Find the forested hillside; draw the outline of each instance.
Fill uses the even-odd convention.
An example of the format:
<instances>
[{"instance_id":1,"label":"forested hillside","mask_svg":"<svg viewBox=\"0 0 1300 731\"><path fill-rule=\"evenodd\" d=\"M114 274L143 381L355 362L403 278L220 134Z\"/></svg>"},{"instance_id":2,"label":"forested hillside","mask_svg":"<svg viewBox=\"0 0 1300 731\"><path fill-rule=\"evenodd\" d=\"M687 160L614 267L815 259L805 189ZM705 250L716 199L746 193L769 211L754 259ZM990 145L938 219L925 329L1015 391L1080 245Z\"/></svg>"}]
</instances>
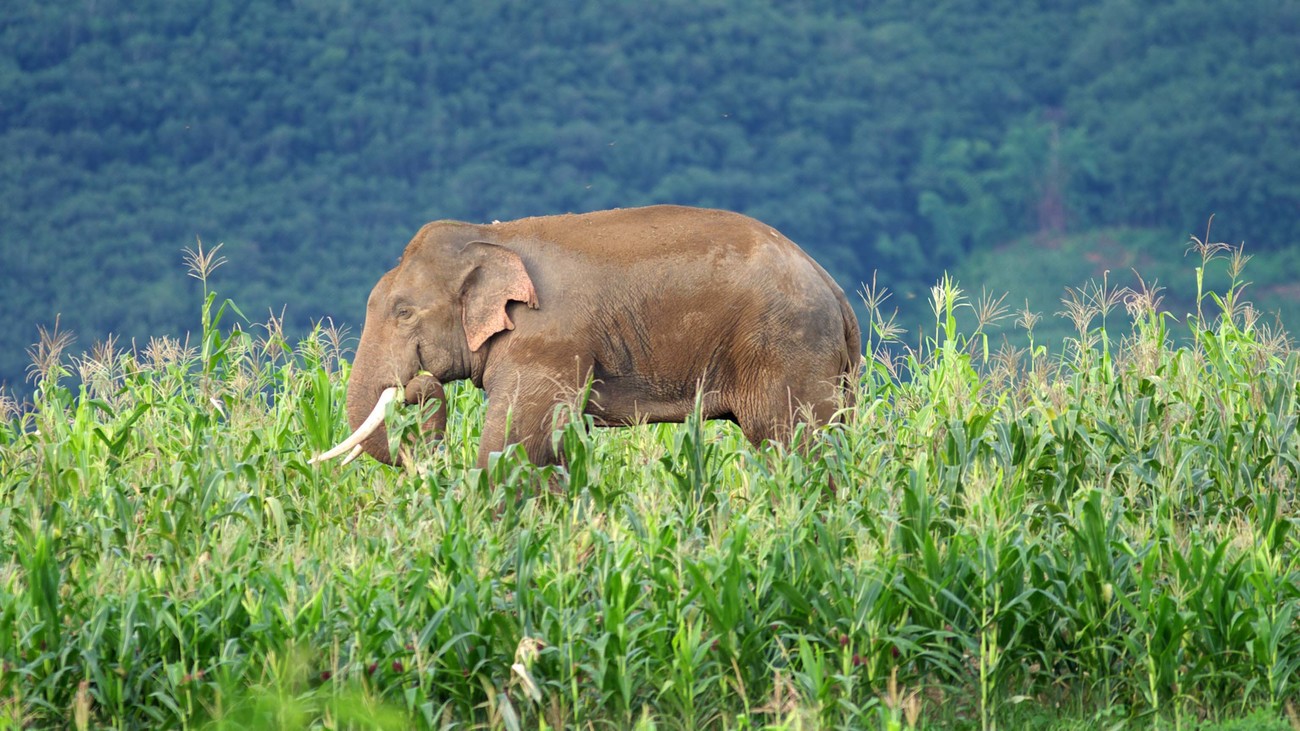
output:
<instances>
[{"instance_id":1,"label":"forested hillside","mask_svg":"<svg viewBox=\"0 0 1300 731\"><path fill-rule=\"evenodd\" d=\"M257 321L281 310L294 330L328 317L359 332L366 292L421 223L437 218L482 220L663 202L726 207L759 216L805 246L849 289L878 270L880 283L900 292L919 291L972 252L1038 232L1051 236L1101 227L1159 228L1177 245L1215 213L1216 235L1261 252L1300 243L1300 5L1267 1L879 2L851 11L848 3L675 0L649 4L559 0L460 3L311 1L289 2L60 0L8 4L0 20L0 350L0 381L19 389L38 324L73 330L84 349L112 331L129 340L197 327L198 283L186 279L181 250L199 239L229 259L211 283Z\"/></svg>"}]
</instances>

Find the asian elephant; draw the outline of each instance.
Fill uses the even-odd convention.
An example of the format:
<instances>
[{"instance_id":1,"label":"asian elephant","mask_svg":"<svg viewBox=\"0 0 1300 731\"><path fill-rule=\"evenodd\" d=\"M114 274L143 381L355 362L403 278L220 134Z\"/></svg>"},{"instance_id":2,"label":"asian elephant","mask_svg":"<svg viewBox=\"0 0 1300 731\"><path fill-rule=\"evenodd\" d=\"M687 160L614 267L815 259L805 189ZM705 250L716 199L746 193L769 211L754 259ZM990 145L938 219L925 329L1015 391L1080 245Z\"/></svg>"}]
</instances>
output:
<instances>
[{"instance_id":1,"label":"asian elephant","mask_svg":"<svg viewBox=\"0 0 1300 731\"><path fill-rule=\"evenodd\" d=\"M851 401L861 357L859 323L842 290L811 257L775 229L749 217L724 211L666 205L524 219L480 225L451 221L429 222L411 239L396 267L384 274L372 290L347 392L347 412L354 435L318 460L361 449L382 462L391 461L383 423L384 403L403 385L408 403L442 395L441 383L469 378L489 399L477 459L485 467L491 453L520 442L533 463L542 465L558 461L551 437L557 404L574 404L586 385L592 386L584 408L597 424L608 426L684 421L699 399L704 417L734 420L755 446L765 440L788 441L797 420L824 425ZM445 412L430 420L445 425Z\"/></svg>"}]
</instances>

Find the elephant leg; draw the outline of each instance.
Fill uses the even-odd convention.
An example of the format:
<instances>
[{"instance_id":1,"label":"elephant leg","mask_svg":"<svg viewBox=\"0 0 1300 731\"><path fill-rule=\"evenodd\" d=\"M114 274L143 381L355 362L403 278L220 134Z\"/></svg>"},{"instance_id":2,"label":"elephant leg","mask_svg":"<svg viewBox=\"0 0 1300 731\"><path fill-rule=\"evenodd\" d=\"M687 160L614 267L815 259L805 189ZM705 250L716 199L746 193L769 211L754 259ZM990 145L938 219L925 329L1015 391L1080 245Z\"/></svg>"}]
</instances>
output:
<instances>
[{"instance_id":1,"label":"elephant leg","mask_svg":"<svg viewBox=\"0 0 1300 731\"><path fill-rule=\"evenodd\" d=\"M505 400L490 399L480 440L478 459L478 466L486 469L491 453L504 451L511 444L521 444L530 461L538 466L558 463L559 459L552 445L552 416L557 403L553 402L542 406L532 402L509 404Z\"/></svg>"},{"instance_id":2,"label":"elephant leg","mask_svg":"<svg viewBox=\"0 0 1300 731\"><path fill-rule=\"evenodd\" d=\"M761 382L738 398L733 412L743 433L756 448L766 440L789 445L799 423L804 423L811 427L817 427L828 423L835 413L837 402L834 385L830 383L810 386L786 379L772 379ZM806 434L795 447L801 451L807 451L809 439Z\"/></svg>"},{"instance_id":3,"label":"elephant leg","mask_svg":"<svg viewBox=\"0 0 1300 731\"><path fill-rule=\"evenodd\" d=\"M510 444L521 444L531 462L538 466L557 464L561 458L554 448L553 433L564 426L576 407L578 388L570 385L575 378L571 375L564 379L559 370L543 369L534 367L525 375L518 375L486 385L489 397L479 448L478 465L486 469L490 453L503 451Z\"/></svg>"},{"instance_id":4,"label":"elephant leg","mask_svg":"<svg viewBox=\"0 0 1300 731\"><path fill-rule=\"evenodd\" d=\"M776 399L758 398L760 399L746 399L743 406L735 410L736 420L745 436L755 448L761 447L764 442L768 441L784 443L788 441L794 425L794 419L786 415L784 405L778 404Z\"/></svg>"}]
</instances>

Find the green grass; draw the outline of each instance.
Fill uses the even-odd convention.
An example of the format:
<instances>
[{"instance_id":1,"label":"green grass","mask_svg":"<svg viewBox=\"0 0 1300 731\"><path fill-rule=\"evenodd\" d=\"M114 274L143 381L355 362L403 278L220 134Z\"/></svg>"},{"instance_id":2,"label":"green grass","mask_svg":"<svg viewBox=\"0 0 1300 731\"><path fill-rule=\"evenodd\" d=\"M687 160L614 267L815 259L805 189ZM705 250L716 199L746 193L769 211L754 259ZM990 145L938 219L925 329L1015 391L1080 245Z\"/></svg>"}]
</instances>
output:
<instances>
[{"instance_id":1,"label":"green grass","mask_svg":"<svg viewBox=\"0 0 1300 731\"><path fill-rule=\"evenodd\" d=\"M195 347L161 339L134 353L103 346L73 358L55 333L36 349L36 403L0 418L0 728L147 728L1020 729L1287 729L1300 727L1300 540L1293 523L1300 472L1300 353L1241 309L1232 277L1225 291L1193 295L1203 314L1186 322L1187 345L1172 344L1171 323L1148 294L1083 287L1077 307L1098 310L1059 357L1027 342L1022 350L992 349L982 327L959 332L956 316L972 306L950 281L934 291L935 322L923 348L897 354L894 334L874 309L864 328L870 360L849 423L825 429L809 454L751 449L732 425L708 421L601 431L580 418L560 432L567 467L536 470L510 451L484 472L472 468L484 403L475 389L453 384L447 438L406 471L372 463L307 465L308 457L343 436L347 372L336 330L320 330L291 349L273 322L249 330L225 325L234 312L206 294ZM1100 310L1130 306L1134 327L1122 337L1102 336ZM410 437L420 417L396 414L393 433ZM984 303L980 322L996 321L999 307Z\"/></svg>"}]
</instances>

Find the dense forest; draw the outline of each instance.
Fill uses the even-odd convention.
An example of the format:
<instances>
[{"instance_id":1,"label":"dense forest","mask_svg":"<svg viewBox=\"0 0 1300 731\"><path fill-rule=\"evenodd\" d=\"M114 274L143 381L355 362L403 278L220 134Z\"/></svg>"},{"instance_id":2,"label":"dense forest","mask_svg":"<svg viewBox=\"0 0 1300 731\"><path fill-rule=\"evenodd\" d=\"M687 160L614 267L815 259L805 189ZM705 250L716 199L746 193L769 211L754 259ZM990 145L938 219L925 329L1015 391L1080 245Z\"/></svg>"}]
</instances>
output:
<instances>
[{"instance_id":1,"label":"dense forest","mask_svg":"<svg viewBox=\"0 0 1300 731\"><path fill-rule=\"evenodd\" d=\"M865 6L825 1L668 0L658 3L604 3L587 0L451 3L302 0L295 2L57 0L9 4L0 20L0 306L0 381L20 392L38 325L74 331L84 349L113 332L125 342L197 327L198 284L186 278L181 251L200 239L229 260L211 283L255 321L275 311L297 332L326 317L359 332L366 292L421 223L438 218L483 220L664 202L724 207L757 215L802 244L850 289L873 275L893 290L923 292L937 275L977 252L1028 236L1051 237L1102 228L1160 230L1178 247L1214 213L1217 236L1266 253L1300 244L1300 4L1265 1L937 2L886 0Z\"/></svg>"}]
</instances>

